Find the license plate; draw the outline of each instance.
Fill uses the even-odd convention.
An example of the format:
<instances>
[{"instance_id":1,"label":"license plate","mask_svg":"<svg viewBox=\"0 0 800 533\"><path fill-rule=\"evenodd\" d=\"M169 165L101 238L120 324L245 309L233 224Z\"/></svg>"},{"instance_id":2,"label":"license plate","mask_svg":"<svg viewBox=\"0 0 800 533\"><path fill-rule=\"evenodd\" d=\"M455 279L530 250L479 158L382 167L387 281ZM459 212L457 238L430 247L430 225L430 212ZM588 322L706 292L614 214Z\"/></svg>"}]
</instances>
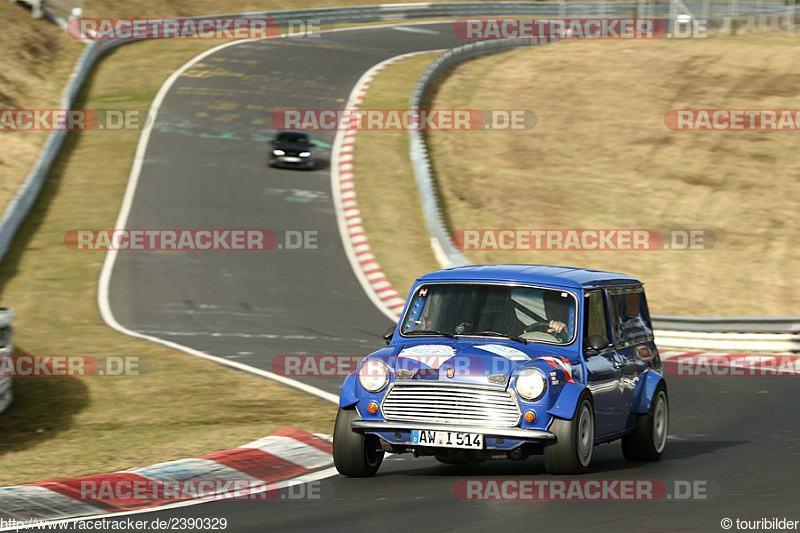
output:
<instances>
[{"instance_id":1,"label":"license plate","mask_svg":"<svg viewBox=\"0 0 800 533\"><path fill-rule=\"evenodd\" d=\"M287 162L299 162L302 160L298 157L294 157L288 156L283 158L283 160Z\"/></svg>"},{"instance_id":2,"label":"license plate","mask_svg":"<svg viewBox=\"0 0 800 533\"><path fill-rule=\"evenodd\" d=\"M483 435L479 434L446 431L412 430L411 434L412 438L412 444L416 445L425 446L479 449L483 449Z\"/></svg>"}]
</instances>

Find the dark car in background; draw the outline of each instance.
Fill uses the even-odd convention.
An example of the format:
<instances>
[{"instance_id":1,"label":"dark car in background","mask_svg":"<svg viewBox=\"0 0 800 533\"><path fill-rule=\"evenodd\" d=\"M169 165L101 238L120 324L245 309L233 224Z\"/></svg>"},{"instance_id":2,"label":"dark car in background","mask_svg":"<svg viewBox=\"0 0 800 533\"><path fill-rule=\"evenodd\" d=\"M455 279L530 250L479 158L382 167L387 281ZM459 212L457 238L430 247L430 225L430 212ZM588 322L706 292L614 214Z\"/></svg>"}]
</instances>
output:
<instances>
[{"instance_id":1,"label":"dark car in background","mask_svg":"<svg viewBox=\"0 0 800 533\"><path fill-rule=\"evenodd\" d=\"M309 136L305 132L279 131L271 143L272 144L269 156L269 165L275 167L296 168L313 169L315 164L314 155L313 150L314 146Z\"/></svg>"}]
</instances>

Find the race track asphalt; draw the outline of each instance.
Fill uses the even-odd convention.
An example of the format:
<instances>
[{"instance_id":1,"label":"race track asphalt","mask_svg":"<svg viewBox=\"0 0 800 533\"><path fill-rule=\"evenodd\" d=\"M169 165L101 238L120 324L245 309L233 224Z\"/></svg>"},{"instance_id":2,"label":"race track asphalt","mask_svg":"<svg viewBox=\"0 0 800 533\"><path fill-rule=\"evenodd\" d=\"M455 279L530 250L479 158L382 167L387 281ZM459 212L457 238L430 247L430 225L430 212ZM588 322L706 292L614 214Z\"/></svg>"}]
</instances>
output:
<instances>
[{"instance_id":1,"label":"race track asphalt","mask_svg":"<svg viewBox=\"0 0 800 533\"><path fill-rule=\"evenodd\" d=\"M318 230L320 250L255 252L120 252L110 282L111 307L118 322L130 329L268 370L273 357L292 354L365 354L382 345L380 334L390 322L367 298L351 269L338 235L327 166L308 172L267 168L270 111L282 108L341 108L359 76L374 64L398 54L460 45L447 23L402 29L381 28L325 34L320 39L291 39L239 44L209 56L178 79L165 99L153 132L127 228ZM227 517L229 531L313 531L350 528L387 531L484 531L493 529L567 531L719 531L721 518L750 519L766 516L799 519L800 473L800 391L793 377L733 378L670 378L671 438L662 462L648 464L625 463L617 443L596 448L592 472L583 478L616 479L693 480L706 483L715 494L703 501L461 502L453 494L453 483L462 478L505 478L548 479L540 457L521 462L500 461L471 466L444 466L431 459L389 457L376 478L368 479L327 478L322 500L246 502L228 501L146 513L141 518ZM316 377L304 381L336 394L342 378ZM327 145L333 144L333 131L314 136Z\"/></svg>"}]
</instances>

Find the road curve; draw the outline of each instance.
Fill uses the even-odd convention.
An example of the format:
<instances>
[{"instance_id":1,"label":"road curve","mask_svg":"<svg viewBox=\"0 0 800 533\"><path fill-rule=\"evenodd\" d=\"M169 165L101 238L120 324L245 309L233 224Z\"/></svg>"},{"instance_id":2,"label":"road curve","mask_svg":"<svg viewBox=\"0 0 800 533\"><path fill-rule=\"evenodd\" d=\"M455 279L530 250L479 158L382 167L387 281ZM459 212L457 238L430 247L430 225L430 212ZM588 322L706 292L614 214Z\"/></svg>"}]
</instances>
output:
<instances>
[{"instance_id":1,"label":"road curve","mask_svg":"<svg viewBox=\"0 0 800 533\"><path fill-rule=\"evenodd\" d=\"M339 241L327 167L309 173L266 168L269 110L284 108L341 108L358 77L376 62L404 53L459 45L447 24L416 26L425 32L386 28L330 33L319 39L297 39L239 44L210 55L179 78L166 96L151 137L127 227L190 229L227 228L319 230L320 251L233 252L126 252L118 255L110 283L110 305L117 320L128 329L268 370L272 357L288 354L365 354L380 345L379 334L389 322L363 293ZM568 531L580 529L642 531L677 529L719 531L720 519L772 516L800 519L796 503L800 494L800 436L797 411L800 392L793 378L671 378L669 384L672 403L671 440L662 462L651 464L624 463L618 444L597 447L591 478L606 479L704 480L720 492L704 501L614 502L460 502L452 493L453 484L460 478L546 478L541 457L519 462L500 461L465 467L443 466L430 459L389 458L374 479L329 478L330 496L320 501L220 502L148 513L147 517L228 517L228 531L294 530L303 531L357 526L385 530L484 530L506 526ZM329 392L337 393L341 378L317 378L306 381ZM332 145L333 133L320 133L317 139Z\"/></svg>"},{"instance_id":2,"label":"road curve","mask_svg":"<svg viewBox=\"0 0 800 533\"><path fill-rule=\"evenodd\" d=\"M118 253L110 278L108 302L116 320L128 329L268 370L273 356L293 354L365 354L374 349L389 322L369 300L352 271L339 236L331 194L328 155L336 132L321 132L313 137L322 143L323 160L316 171L283 170L266 167L268 140L272 133L269 111L283 108L340 109L360 75L372 65L401 53L448 47L460 44L444 24L433 30L424 24L415 34L393 28L325 33L320 38L288 39L244 43L222 49L189 69L176 81L163 101L148 146L126 227L133 229L269 229L281 234L286 230L318 232L319 250L169 252L143 251ZM309 379L309 383L336 394L342 379L338 378Z\"/></svg>"}]
</instances>

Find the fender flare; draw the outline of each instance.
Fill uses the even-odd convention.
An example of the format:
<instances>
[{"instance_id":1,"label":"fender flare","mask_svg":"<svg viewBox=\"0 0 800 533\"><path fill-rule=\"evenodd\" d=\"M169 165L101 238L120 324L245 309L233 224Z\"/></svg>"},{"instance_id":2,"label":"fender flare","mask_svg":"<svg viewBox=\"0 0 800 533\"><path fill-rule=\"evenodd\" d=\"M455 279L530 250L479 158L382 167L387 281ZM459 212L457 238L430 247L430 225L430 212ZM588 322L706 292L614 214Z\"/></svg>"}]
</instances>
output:
<instances>
[{"instance_id":1,"label":"fender flare","mask_svg":"<svg viewBox=\"0 0 800 533\"><path fill-rule=\"evenodd\" d=\"M562 389L552 408L547 413L553 417L567 420L571 420L574 416L578 403L578 401L584 391L588 391L587 385L579 383L566 383Z\"/></svg>"},{"instance_id":2,"label":"fender flare","mask_svg":"<svg viewBox=\"0 0 800 533\"><path fill-rule=\"evenodd\" d=\"M633 401L631 407L631 412L638 414L648 414L655 392L659 384L663 382L666 388L666 382L661 374L652 369L648 369L640 380L634 392Z\"/></svg>"},{"instance_id":3,"label":"fender flare","mask_svg":"<svg viewBox=\"0 0 800 533\"><path fill-rule=\"evenodd\" d=\"M350 407L358 403L359 399L356 393L357 377L356 372L351 372L345 379L341 388L339 402L339 408L345 408Z\"/></svg>"}]
</instances>

